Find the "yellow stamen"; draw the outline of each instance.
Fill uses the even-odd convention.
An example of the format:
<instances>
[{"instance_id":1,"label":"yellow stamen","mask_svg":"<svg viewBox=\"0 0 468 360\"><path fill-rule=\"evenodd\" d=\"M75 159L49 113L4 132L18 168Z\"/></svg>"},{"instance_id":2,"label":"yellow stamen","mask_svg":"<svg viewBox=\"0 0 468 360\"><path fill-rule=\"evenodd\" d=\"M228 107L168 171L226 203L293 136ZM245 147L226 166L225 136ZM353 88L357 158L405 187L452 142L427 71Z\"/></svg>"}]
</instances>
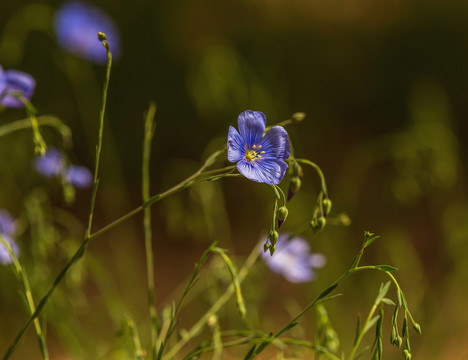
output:
<instances>
[{"instance_id":1,"label":"yellow stamen","mask_svg":"<svg viewBox=\"0 0 468 360\"><path fill-rule=\"evenodd\" d=\"M265 154L265 150L259 153L258 154L256 149L260 149L261 147L261 145L258 146L254 145L253 145L251 150L247 150L245 155L245 159L251 162L259 158L261 158L261 154Z\"/></svg>"}]
</instances>

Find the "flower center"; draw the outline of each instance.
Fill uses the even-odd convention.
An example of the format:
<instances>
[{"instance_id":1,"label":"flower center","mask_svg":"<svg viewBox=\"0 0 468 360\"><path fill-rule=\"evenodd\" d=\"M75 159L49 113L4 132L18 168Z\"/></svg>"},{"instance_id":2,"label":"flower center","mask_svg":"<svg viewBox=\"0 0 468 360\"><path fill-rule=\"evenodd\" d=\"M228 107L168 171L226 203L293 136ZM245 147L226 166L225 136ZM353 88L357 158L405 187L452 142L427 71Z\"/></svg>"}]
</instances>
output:
<instances>
[{"instance_id":1,"label":"flower center","mask_svg":"<svg viewBox=\"0 0 468 360\"><path fill-rule=\"evenodd\" d=\"M261 149L261 145L254 145L253 144L252 149L247 150L244 158L249 161L252 162L257 159L262 157L260 156L265 153L265 151L257 152Z\"/></svg>"}]
</instances>

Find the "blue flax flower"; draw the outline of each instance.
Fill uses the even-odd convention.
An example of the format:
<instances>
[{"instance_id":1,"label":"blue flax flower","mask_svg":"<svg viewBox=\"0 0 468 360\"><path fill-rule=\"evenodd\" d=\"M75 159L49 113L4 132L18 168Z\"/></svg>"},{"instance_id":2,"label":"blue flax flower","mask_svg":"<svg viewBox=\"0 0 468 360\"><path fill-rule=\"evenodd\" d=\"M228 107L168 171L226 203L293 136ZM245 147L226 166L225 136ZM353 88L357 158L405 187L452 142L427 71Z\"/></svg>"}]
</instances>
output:
<instances>
[{"instance_id":1,"label":"blue flax flower","mask_svg":"<svg viewBox=\"0 0 468 360\"><path fill-rule=\"evenodd\" d=\"M45 154L34 159L34 166L37 172L47 178L60 177L70 184L77 188L87 188L92 184L93 178L92 173L86 168L82 166L72 165L68 165L62 152L55 148L49 147Z\"/></svg>"},{"instance_id":2,"label":"blue flax flower","mask_svg":"<svg viewBox=\"0 0 468 360\"><path fill-rule=\"evenodd\" d=\"M24 103L11 94L16 93L21 94L21 95L29 101L34 93L36 83L34 78L30 75L21 71L11 69L4 71L0 65L0 104L5 107L10 108L19 108L24 107Z\"/></svg>"},{"instance_id":3,"label":"blue flax flower","mask_svg":"<svg viewBox=\"0 0 468 360\"><path fill-rule=\"evenodd\" d=\"M290 146L287 132L282 126L274 126L263 136L265 130L266 118L262 112L248 110L240 114L238 118L238 123L239 133L234 127L230 126L227 140L228 152L227 156L230 162L237 162L237 168L240 173L249 179L258 182L273 185L279 184L283 178L288 167L285 161L290 155Z\"/></svg>"},{"instance_id":4,"label":"blue flax flower","mask_svg":"<svg viewBox=\"0 0 468 360\"><path fill-rule=\"evenodd\" d=\"M10 214L6 210L0 209L0 235L9 245L18 257L19 251L18 245L13 241L12 237L16 232L16 224L14 220ZM2 242L0 242L0 263L5 265L11 263L12 261L11 257L7 249L4 247Z\"/></svg>"},{"instance_id":5,"label":"blue flax flower","mask_svg":"<svg viewBox=\"0 0 468 360\"><path fill-rule=\"evenodd\" d=\"M53 147L49 147L46 152L43 156L36 157L34 161L35 169L42 175L47 178L55 177L60 175L63 170L64 166L64 159L63 155L60 151Z\"/></svg>"},{"instance_id":6,"label":"blue flax flower","mask_svg":"<svg viewBox=\"0 0 468 360\"><path fill-rule=\"evenodd\" d=\"M74 165L70 165L66 170L65 179L76 188L88 188L92 184L93 180L93 175L86 167Z\"/></svg>"},{"instance_id":7,"label":"blue flax flower","mask_svg":"<svg viewBox=\"0 0 468 360\"><path fill-rule=\"evenodd\" d=\"M315 268L320 268L325 265L326 259L324 255L317 253L310 253L310 247L308 242L300 237L296 237L289 240L287 234L280 235L276 244L276 250L272 256L269 252L264 252L263 246L259 250L268 267L274 272L283 275L290 283L300 283L312 281L316 278Z\"/></svg>"},{"instance_id":8,"label":"blue flax flower","mask_svg":"<svg viewBox=\"0 0 468 360\"><path fill-rule=\"evenodd\" d=\"M55 15L54 21L57 38L59 45L67 51L95 63L104 64L107 62L107 54L101 43L98 41L97 32L102 32L106 34L115 59L120 53L120 37L117 27L111 17L101 9L86 3L78 1L68 1L62 5Z\"/></svg>"}]
</instances>

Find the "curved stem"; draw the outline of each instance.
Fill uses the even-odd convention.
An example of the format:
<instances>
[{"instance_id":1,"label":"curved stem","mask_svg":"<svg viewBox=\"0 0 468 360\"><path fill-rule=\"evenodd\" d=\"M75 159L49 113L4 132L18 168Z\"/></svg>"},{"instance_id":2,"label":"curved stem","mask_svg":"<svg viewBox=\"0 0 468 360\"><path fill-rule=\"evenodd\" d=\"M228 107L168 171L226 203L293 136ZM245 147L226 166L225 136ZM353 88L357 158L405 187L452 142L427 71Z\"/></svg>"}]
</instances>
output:
<instances>
[{"instance_id":1,"label":"curved stem","mask_svg":"<svg viewBox=\"0 0 468 360\"><path fill-rule=\"evenodd\" d=\"M49 126L54 128L61 134L63 141L65 147L69 147L72 141L71 132L70 128L62 122L59 118L52 116L40 116L36 118L36 119L39 126ZM33 124L29 118L19 120L0 126L0 137L7 135L11 133L25 129L32 128Z\"/></svg>"},{"instance_id":2,"label":"curved stem","mask_svg":"<svg viewBox=\"0 0 468 360\"><path fill-rule=\"evenodd\" d=\"M326 199L327 197L328 199L328 193L324 175L322 171L318 165L306 159L294 159L299 163L301 163L306 164L314 168L314 169L318 175L321 181L321 185L322 191L324 194Z\"/></svg>"},{"instance_id":3,"label":"curved stem","mask_svg":"<svg viewBox=\"0 0 468 360\"><path fill-rule=\"evenodd\" d=\"M26 272L21 265L16 255L11 247L0 233L0 244L6 249L10 256L12 260L13 266L16 274L22 283L24 288L27 306L30 314L33 314L36 310L30 286L28 277ZM48 360L49 357L45 335L41 326L39 319L35 318L34 323L38 339L40 349L43 360Z\"/></svg>"},{"instance_id":4,"label":"curved stem","mask_svg":"<svg viewBox=\"0 0 468 360\"><path fill-rule=\"evenodd\" d=\"M174 345L163 359L172 359L192 338L198 334L205 325L210 317L218 312L221 307L228 301L235 291L234 285L232 283L211 307L192 327L183 338ZM238 274L238 281L240 285L243 281L256 261L259 255L259 250L260 243L257 243L252 250L242 268Z\"/></svg>"}]
</instances>

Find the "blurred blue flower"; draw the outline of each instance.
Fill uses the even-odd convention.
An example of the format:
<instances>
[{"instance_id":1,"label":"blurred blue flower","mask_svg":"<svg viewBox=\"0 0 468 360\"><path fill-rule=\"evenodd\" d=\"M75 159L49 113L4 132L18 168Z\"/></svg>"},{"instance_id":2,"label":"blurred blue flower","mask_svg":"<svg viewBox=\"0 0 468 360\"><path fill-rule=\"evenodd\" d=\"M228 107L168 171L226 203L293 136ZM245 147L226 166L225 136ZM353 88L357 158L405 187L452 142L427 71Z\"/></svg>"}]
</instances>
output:
<instances>
[{"instance_id":1,"label":"blurred blue flower","mask_svg":"<svg viewBox=\"0 0 468 360\"><path fill-rule=\"evenodd\" d=\"M91 185L93 180L93 176L91 172L85 167L81 166L72 165L67 168L65 176L65 180L77 188L87 188Z\"/></svg>"},{"instance_id":2,"label":"blurred blue flower","mask_svg":"<svg viewBox=\"0 0 468 360\"><path fill-rule=\"evenodd\" d=\"M264 260L269 268L276 273L283 275L289 282L298 283L308 282L314 280L316 276L314 269L323 267L326 263L326 259L324 255L317 253L310 254L310 247L308 242L302 238L296 237L289 240L287 234L280 235L276 244L276 250L272 256L269 252L264 252L263 245L260 250L261 256Z\"/></svg>"},{"instance_id":3,"label":"blurred blue flower","mask_svg":"<svg viewBox=\"0 0 468 360\"><path fill-rule=\"evenodd\" d=\"M100 42L97 37L97 32L101 32L106 33L114 58L118 57L120 53L120 38L118 30L114 22L110 16L101 9L86 3L78 1L68 1L61 6L56 13L54 21L56 35L59 45L69 52L96 63L103 64L107 63L107 56L106 51Z\"/></svg>"},{"instance_id":4,"label":"blurred blue flower","mask_svg":"<svg viewBox=\"0 0 468 360\"><path fill-rule=\"evenodd\" d=\"M42 175L47 178L58 176L61 174L64 168L64 156L60 151L53 147L49 147L44 155L39 157L36 157L34 161L35 169Z\"/></svg>"},{"instance_id":5,"label":"blurred blue flower","mask_svg":"<svg viewBox=\"0 0 468 360\"><path fill-rule=\"evenodd\" d=\"M238 118L238 123L239 133L234 127L230 126L227 140L228 152L227 156L230 162L237 162L237 168L240 173L249 179L258 182L273 185L279 184L283 178L288 167L285 161L290 155L290 146L287 132L282 126L274 126L263 136L265 130L266 118L262 112L248 110L240 114Z\"/></svg>"},{"instance_id":6,"label":"blurred blue flower","mask_svg":"<svg viewBox=\"0 0 468 360\"><path fill-rule=\"evenodd\" d=\"M91 172L86 168L82 166L72 165L68 165L62 152L55 148L49 147L45 154L34 159L34 167L41 175L47 178L61 177L68 183L77 188L87 188L92 184L93 176Z\"/></svg>"},{"instance_id":7,"label":"blurred blue flower","mask_svg":"<svg viewBox=\"0 0 468 360\"><path fill-rule=\"evenodd\" d=\"M18 257L19 252L19 248L18 246L11 237L16 233L16 225L15 221L11 215L4 209L0 209L0 235L9 245ZM0 263L5 265L11 263L12 261L11 257L7 249L3 245L0 241Z\"/></svg>"},{"instance_id":8,"label":"blurred blue flower","mask_svg":"<svg viewBox=\"0 0 468 360\"><path fill-rule=\"evenodd\" d=\"M0 234L11 236L15 234L16 232L16 223L14 219L10 214L9 212L3 209L0 209Z\"/></svg>"},{"instance_id":9,"label":"blurred blue flower","mask_svg":"<svg viewBox=\"0 0 468 360\"><path fill-rule=\"evenodd\" d=\"M12 108L20 108L25 106L22 102L12 95L12 93L19 93L26 99L30 100L34 92L36 84L34 78L30 75L21 71L11 69L4 71L0 65L0 104L5 107Z\"/></svg>"}]
</instances>

